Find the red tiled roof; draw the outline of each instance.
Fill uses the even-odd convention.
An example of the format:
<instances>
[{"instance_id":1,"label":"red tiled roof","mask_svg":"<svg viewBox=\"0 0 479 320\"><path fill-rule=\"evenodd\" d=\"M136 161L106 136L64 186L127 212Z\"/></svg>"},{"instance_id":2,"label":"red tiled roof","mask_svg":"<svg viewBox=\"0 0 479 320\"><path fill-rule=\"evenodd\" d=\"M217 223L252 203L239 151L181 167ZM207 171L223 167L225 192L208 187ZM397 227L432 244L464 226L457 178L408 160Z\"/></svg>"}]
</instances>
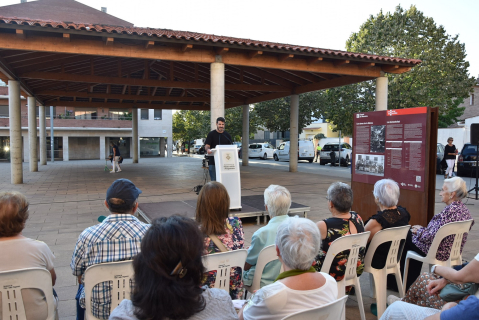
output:
<instances>
[{"instance_id":1,"label":"red tiled roof","mask_svg":"<svg viewBox=\"0 0 479 320\"><path fill-rule=\"evenodd\" d=\"M49 28L79 30L87 32L95 32L102 33L134 35L180 40L208 42L249 47L256 49L264 49L282 50L305 53L314 53L329 56L353 59L364 59L389 63L398 63L412 65L420 64L422 60L382 56L334 50L284 44L222 36L184 31L179 31L164 29L160 29L133 27L111 26L107 25L89 24L66 22L61 22L49 20L38 20L34 19L0 16L0 23L34 26Z\"/></svg>"}]
</instances>

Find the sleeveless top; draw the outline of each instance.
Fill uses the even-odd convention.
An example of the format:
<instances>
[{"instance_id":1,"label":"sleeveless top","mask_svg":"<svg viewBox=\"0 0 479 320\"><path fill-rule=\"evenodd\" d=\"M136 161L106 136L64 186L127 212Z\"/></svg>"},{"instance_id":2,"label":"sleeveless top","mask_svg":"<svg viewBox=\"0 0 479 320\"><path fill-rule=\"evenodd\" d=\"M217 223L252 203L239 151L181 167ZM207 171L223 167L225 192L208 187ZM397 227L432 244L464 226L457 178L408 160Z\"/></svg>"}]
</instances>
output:
<instances>
[{"instance_id":1,"label":"sleeveless top","mask_svg":"<svg viewBox=\"0 0 479 320\"><path fill-rule=\"evenodd\" d=\"M338 218L334 217L323 220L326 224L327 230L327 234L326 238L322 240L320 252L315 258L313 262L313 266L318 272L320 271L325 258L331 244L335 240L346 235L350 235L350 221L356 228L358 233L364 232L364 224L360 216L355 211L350 211L351 217L347 219ZM346 264L349 254L349 250L345 250L337 254L332 263L330 270L321 270L324 272L328 272L337 281L341 281L344 277L346 268ZM358 276L363 273L364 267L365 248L361 248L359 254L357 272Z\"/></svg>"}]
</instances>

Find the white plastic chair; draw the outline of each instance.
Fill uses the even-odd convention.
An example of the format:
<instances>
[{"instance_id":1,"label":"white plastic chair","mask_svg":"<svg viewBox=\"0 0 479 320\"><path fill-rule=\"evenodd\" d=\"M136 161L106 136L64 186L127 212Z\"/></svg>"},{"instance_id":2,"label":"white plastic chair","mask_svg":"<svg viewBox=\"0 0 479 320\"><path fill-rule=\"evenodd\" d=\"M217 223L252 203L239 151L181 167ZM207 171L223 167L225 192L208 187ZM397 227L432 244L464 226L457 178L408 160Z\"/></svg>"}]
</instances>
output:
<instances>
[{"instance_id":1,"label":"white plastic chair","mask_svg":"<svg viewBox=\"0 0 479 320\"><path fill-rule=\"evenodd\" d=\"M371 274L370 281L372 294L372 298L376 298L377 308L377 316L379 320L386 309L387 283L387 274L394 274L395 276L401 299L404 295L404 291L401 278L400 265L398 258L398 252L400 257L400 249L401 240L405 241L410 225L406 226L396 227L382 230L376 233L370 243L365 259L365 265L364 272L368 272ZM384 268L378 269L371 266L375 252L380 245L387 242L392 242L389 250Z\"/></svg>"},{"instance_id":2,"label":"white plastic chair","mask_svg":"<svg viewBox=\"0 0 479 320\"><path fill-rule=\"evenodd\" d=\"M247 292L253 293L257 290L261 288L261 278L265 267L269 262L273 261L278 260L276 249L276 245L274 244L262 249L259 254L255 268L255 272L253 277L253 281L251 286L244 286L247 291L245 295L246 298ZM284 271L281 265L280 273Z\"/></svg>"},{"instance_id":3,"label":"white plastic chair","mask_svg":"<svg viewBox=\"0 0 479 320\"><path fill-rule=\"evenodd\" d=\"M239 267L243 270L245 264L247 253L247 249L240 249L236 250L225 252L210 254L202 256L203 263L206 269L205 272L217 270L216 279L213 287L227 291L229 294L230 274L230 269L233 267ZM241 271L241 279L243 274Z\"/></svg>"},{"instance_id":4,"label":"white plastic chair","mask_svg":"<svg viewBox=\"0 0 479 320\"><path fill-rule=\"evenodd\" d=\"M326 305L298 312L285 317L281 320L334 320L341 319L345 317L345 304L349 296L346 295Z\"/></svg>"},{"instance_id":5,"label":"white plastic chair","mask_svg":"<svg viewBox=\"0 0 479 320\"><path fill-rule=\"evenodd\" d=\"M409 260L412 259L429 264L428 269L433 265L438 265L450 267L456 265L461 265L462 261L461 246L464 233L469 233L473 219L470 220L453 222L443 225L437 232L426 256L424 257L413 251L408 251L406 256L403 280L404 290L406 287L409 264ZM445 261L441 261L436 259L437 250L442 240L446 237L451 235L455 235L454 241L450 252L449 259Z\"/></svg>"},{"instance_id":6,"label":"white plastic chair","mask_svg":"<svg viewBox=\"0 0 479 320\"><path fill-rule=\"evenodd\" d=\"M334 258L339 253L346 250L350 250L348 260L345 265L346 268L344 277L341 281L337 282L338 288L338 297L343 297L345 294L345 286L354 286L356 294L358 300L358 304L362 320L366 320L365 315L363 302L361 292L359 279L357 276L357 265L359 250L366 247L370 232L368 231L362 233L343 236L332 242L329 248L321 269L322 272L329 273L330 268Z\"/></svg>"},{"instance_id":7,"label":"white plastic chair","mask_svg":"<svg viewBox=\"0 0 479 320\"><path fill-rule=\"evenodd\" d=\"M85 317L87 320L94 319L98 319L92 314L91 307L92 290L95 285L107 281L112 281L113 286L111 293L111 304L110 313L120 304L123 299L130 299L130 279L132 279L134 275L132 260L131 260L117 262L105 263L89 266L85 272L84 280L85 300L85 308L86 306Z\"/></svg>"},{"instance_id":8,"label":"white plastic chair","mask_svg":"<svg viewBox=\"0 0 479 320\"><path fill-rule=\"evenodd\" d=\"M46 320L55 320L55 308L53 296L52 280L50 272L48 270L41 268L28 268L26 269L22 269L0 272L0 292L2 295L2 319L26 319L25 308L21 291L23 289L29 288L38 289L42 291L46 299L48 314Z\"/></svg>"}]
</instances>

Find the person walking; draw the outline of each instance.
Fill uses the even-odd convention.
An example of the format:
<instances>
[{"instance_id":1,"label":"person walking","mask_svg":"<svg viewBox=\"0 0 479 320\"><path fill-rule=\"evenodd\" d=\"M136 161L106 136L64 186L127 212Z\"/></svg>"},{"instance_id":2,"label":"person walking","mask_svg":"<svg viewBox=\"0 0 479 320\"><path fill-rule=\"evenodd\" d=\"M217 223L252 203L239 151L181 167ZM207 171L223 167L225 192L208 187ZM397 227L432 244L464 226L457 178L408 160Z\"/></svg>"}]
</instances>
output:
<instances>
[{"instance_id":1,"label":"person walking","mask_svg":"<svg viewBox=\"0 0 479 320\"><path fill-rule=\"evenodd\" d=\"M456 156L458 153L458 151L453 143L453 138L449 137L447 141L449 143L445 146L444 153L444 158L446 161L448 167L447 168L445 175L445 179L450 178L452 177L455 164Z\"/></svg>"},{"instance_id":2,"label":"person walking","mask_svg":"<svg viewBox=\"0 0 479 320\"><path fill-rule=\"evenodd\" d=\"M117 172L121 172L122 171L119 165L120 153L118 146L111 142L110 145L111 146L113 150L112 167L112 171L109 172L111 173L115 173L115 165L118 169Z\"/></svg>"},{"instance_id":3,"label":"person walking","mask_svg":"<svg viewBox=\"0 0 479 320\"><path fill-rule=\"evenodd\" d=\"M314 161L319 163L320 161L320 153L322 148L321 147L319 143L318 144L316 150L316 161Z\"/></svg>"}]
</instances>

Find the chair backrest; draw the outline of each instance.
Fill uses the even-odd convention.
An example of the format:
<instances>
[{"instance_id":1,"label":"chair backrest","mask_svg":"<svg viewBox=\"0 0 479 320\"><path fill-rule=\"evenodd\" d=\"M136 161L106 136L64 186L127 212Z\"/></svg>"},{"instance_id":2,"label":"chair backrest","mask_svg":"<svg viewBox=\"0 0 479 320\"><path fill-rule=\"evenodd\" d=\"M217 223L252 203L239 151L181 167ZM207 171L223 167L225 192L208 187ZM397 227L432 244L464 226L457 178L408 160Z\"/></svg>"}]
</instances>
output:
<instances>
[{"instance_id":1,"label":"chair backrest","mask_svg":"<svg viewBox=\"0 0 479 320\"><path fill-rule=\"evenodd\" d=\"M346 295L328 304L314 308L298 312L295 313L283 318L282 320L333 320L342 319L345 312L345 303L349 296Z\"/></svg>"},{"instance_id":2,"label":"chair backrest","mask_svg":"<svg viewBox=\"0 0 479 320\"><path fill-rule=\"evenodd\" d=\"M123 299L130 299L130 279L132 279L134 275L132 260L131 260L117 262L105 263L89 266L85 272L84 282L85 298L85 307L86 305L85 315L87 320L94 319L98 319L92 314L91 307L91 300L93 287L98 284L107 281L111 281L113 285L111 293L111 306L110 313L120 304Z\"/></svg>"},{"instance_id":3,"label":"chair backrest","mask_svg":"<svg viewBox=\"0 0 479 320\"><path fill-rule=\"evenodd\" d=\"M378 247L382 244L387 242L391 242L391 245L388 254L385 266L386 269L390 269L397 266L398 260L398 255L401 256L399 251L404 249L400 247L401 241L406 239L408 232L410 228L410 225L405 226L390 228L378 231L374 236L370 243L364 262L366 266L370 267L375 253Z\"/></svg>"},{"instance_id":4,"label":"chair backrest","mask_svg":"<svg viewBox=\"0 0 479 320\"><path fill-rule=\"evenodd\" d=\"M341 252L346 250L350 250L348 260L345 265L346 269L345 271L345 275L342 281L347 282L353 279L357 276L357 263L358 259L359 251L362 247L366 247L370 232L362 232L362 233L347 235L339 238L332 242L329 248L321 269L322 272L329 273L330 268L334 258L337 254Z\"/></svg>"},{"instance_id":5,"label":"chair backrest","mask_svg":"<svg viewBox=\"0 0 479 320\"><path fill-rule=\"evenodd\" d=\"M51 274L48 270L41 268L30 268L26 269L19 269L10 271L0 272L0 291L2 298L2 319L26 319L25 308L22 295L20 290L29 288L33 289L37 289L42 291L46 299L48 315L46 320L52 320L55 318L54 311L54 306L52 282Z\"/></svg>"},{"instance_id":6,"label":"chair backrest","mask_svg":"<svg viewBox=\"0 0 479 320\"><path fill-rule=\"evenodd\" d=\"M254 291L260 289L261 285L261 278L265 267L268 263L273 261L278 260L276 249L276 245L274 244L262 249L259 254L256 265L252 284L249 290ZM283 266L281 266L280 272L284 271L283 270Z\"/></svg>"},{"instance_id":7,"label":"chair backrest","mask_svg":"<svg viewBox=\"0 0 479 320\"><path fill-rule=\"evenodd\" d=\"M245 264L247 253L247 249L239 249L231 251L206 255L202 256L203 262L206 269L205 272L212 271L216 270L217 272L214 287L229 292L230 276L230 269L233 267L239 267L243 269ZM242 278L242 271L241 273L240 273Z\"/></svg>"},{"instance_id":8,"label":"chair backrest","mask_svg":"<svg viewBox=\"0 0 479 320\"><path fill-rule=\"evenodd\" d=\"M473 219L470 220L451 222L444 225L438 230L429 249L426 259L435 260L438 248L443 239L448 236L453 235L455 236L448 261L459 261L461 257L461 246L464 234L469 232Z\"/></svg>"}]
</instances>

